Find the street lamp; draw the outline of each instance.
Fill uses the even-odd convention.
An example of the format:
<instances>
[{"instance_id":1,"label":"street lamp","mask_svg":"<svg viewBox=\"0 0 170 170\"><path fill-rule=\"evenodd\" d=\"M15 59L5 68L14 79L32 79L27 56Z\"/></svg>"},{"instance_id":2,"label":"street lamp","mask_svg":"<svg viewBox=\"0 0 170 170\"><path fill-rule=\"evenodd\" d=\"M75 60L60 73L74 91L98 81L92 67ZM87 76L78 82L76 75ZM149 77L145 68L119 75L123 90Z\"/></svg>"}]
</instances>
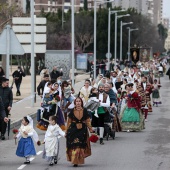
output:
<instances>
[{"instance_id":1,"label":"street lamp","mask_svg":"<svg viewBox=\"0 0 170 170\"><path fill-rule=\"evenodd\" d=\"M117 19L120 18L128 16L130 16L130 14L123 15L117 16L117 13L115 13L115 56L114 54L115 63L116 65L117 53Z\"/></svg>"},{"instance_id":2,"label":"street lamp","mask_svg":"<svg viewBox=\"0 0 170 170\"><path fill-rule=\"evenodd\" d=\"M72 4L71 8L72 6L71 11L71 25L72 39L71 37L72 41L72 78L71 76L72 80L72 85L74 88L74 46L75 48L74 39L75 36L74 31L74 0L72 0Z\"/></svg>"},{"instance_id":3,"label":"street lamp","mask_svg":"<svg viewBox=\"0 0 170 170\"><path fill-rule=\"evenodd\" d=\"M109 7L108 20L108 54L107 52L108 57L108 61L109 71L110 69L110 56L111 58L110 51L110 32L111 28L110 24L111 20L111 15L113 14L117 14L118 12L122 12L126 10L113 11L115 10L112 11L111 12Z\"/></svg>"},{"instance_id":4,"label":"street lamp","mask_svg":"<svg viewBox=\"0 0 170 170\"><path fill-rule=\"evenodd\" d=\"M94 75L93 77L95 80L96 76L96 28L97 22L96 11L96 7L97 5L96 0L94 0L94 65L93 70L94 68L93 72L94 70ZM113 0L109 1L107 1L99 3L100 4L109 3L115 1Z\"/></svg>"},{"instance_id":5,"label":"street lamp","mask_svg":"<svg viewBox=\"0 0 170 170\"><path fill-rule=\"evenodd\" d=\"M129 31L128 36L128 61L130 61L130 44L131 38L130 40L131 36L130 38L131 35L131 32L134 31L140 30L138 28L132 29L129 28L131 27L127 27L128 31Z\"/></svg>"},{"instance_id":6,"label":"street lamp","mask_svg":"<svg viewBox=\"0 0 170 170\"><path fill-rule=\"evenodd\" d=\"M121 21L120 26L120 61L122 61L122 27L129 24L133 24L133 22L125 23Z\"/></svg>"}]
</instances>

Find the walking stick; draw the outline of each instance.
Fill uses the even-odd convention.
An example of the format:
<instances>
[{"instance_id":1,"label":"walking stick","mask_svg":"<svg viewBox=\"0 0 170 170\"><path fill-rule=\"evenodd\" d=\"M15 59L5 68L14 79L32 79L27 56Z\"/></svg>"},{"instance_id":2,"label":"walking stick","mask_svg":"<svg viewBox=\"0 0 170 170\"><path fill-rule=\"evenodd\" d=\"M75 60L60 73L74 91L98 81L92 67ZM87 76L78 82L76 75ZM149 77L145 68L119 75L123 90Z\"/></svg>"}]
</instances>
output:
<instances>
[{"instance_id":1,"label":"walking stick","mask_svg":"<svg viewBox=\"0 0 170 170\"><path fill-rule=\"evenodd\" d=\"M8 133L8 139L9 141L10 128L11 119L10 118L11 114L8 115L9 120L7 125L8 129L7 127Z\"/></svg>"}]
</instances>

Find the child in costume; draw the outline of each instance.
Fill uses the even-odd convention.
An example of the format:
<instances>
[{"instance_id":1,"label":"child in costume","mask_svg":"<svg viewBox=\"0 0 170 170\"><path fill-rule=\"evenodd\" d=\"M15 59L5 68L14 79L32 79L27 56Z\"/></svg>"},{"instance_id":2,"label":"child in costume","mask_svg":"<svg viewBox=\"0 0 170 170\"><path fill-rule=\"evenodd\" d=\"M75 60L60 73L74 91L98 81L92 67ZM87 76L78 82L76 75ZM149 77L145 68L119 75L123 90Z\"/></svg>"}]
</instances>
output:
<instances>
[{"instance_id":1,"label":"child in costume","mask_svg":"<svg viewBox=\"0 0 170 170\"><path fill-rule=\"evenodd\" d=\"M37 143L38 141L38 135L34 129L33 128L33 121L31 117L29 116L27 116L23 118L22 121L21 127L19 129L19 133L14 136L15 139L20 138L16 152L16 155L20 157L25 157L26 159L27 160L23 163L26 164L30 164L30 156L32 156L36 155L36 153L34 145L32 138L33 136L33 138Z\"/></svg>"},{"instance_id":2,"label":"child in costume","mask_svg":"<svg viewBox=\"0 0 170 170\"><path fill-rule=\"evenodd\" d=\"M44 141L45 145L43 154L43 158L47 160L47 161L51 163L48 165L52 166L53 164L53 160L55 164L57 164L59 151L59 141L58 136L60 135L64 137L65 135L65 131L64 133L56 122L56 116L50 116L49 119L49 125L46 132Z\"/></svg>"},{"instance_id":3,"label":"child in costume","mask_svg":"<svg viewBox=\"0 0 170 170\"><path fill-rule=\"evenodd\" d=\"M97 113L97 110L100 105L100 102L98 98L97 100L98 93L98 89L94 87L91 89L91 92L89 96L89 100L88 101L84 107L85 108L89 111L92 112L94 112L94 116L99 117Z\"/></svg>"}]
</instances>

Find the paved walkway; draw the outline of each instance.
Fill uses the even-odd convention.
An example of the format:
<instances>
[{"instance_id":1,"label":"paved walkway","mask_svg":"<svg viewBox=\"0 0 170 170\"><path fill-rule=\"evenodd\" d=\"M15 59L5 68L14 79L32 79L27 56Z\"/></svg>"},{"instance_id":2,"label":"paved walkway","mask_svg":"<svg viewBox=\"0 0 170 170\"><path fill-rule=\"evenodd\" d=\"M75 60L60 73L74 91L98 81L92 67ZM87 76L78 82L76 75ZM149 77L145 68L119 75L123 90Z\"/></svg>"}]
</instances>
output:
<instances>
[{"instance_id":1,"label":"paved walkway","mask_svg":"<svg viewBox=\"0 0 170 170\"><path fill-rule=\"evenodd\" d=\"M14 101L13 106L11 112L11 129L21 123L20 122L20 121L24 116L29 115L33 116L34 117L37 110L40 107L41 99L37 94L37 100L33 107L31 107L31 100L32 102L31 95L31 76L26 76L25 78L24 76L21 86L21 96L16 96L16 89L15 84L13 87L12 92L13 90ZM82 75L77 75L76 77L76 81L74 89L77 95L80 89L84 84L84 80L90 77L89 76L88 74L84 74ZM40 76L37 76L36 79L36 86L39 84L40 80ZM12 82L12 78L10 75L10 83Z\"/></svg>"}]
</instances>

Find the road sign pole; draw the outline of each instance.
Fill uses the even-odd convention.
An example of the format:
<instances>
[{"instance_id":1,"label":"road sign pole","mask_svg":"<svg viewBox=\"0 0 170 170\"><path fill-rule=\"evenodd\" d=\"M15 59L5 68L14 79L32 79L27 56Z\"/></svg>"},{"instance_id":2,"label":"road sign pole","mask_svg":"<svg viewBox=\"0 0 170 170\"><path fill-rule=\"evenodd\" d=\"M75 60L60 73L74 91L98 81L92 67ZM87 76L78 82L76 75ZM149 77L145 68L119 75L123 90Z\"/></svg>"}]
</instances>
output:
<instances>
[{"instance_id":1,"label":"road sign pole","mask_svg":"<svg viewBox=\"0 0 170 170\"><path fill-rule=\"evenodd\" d=\"M7 41L6 50L6 78L9 78L9 69L10 61L9 63L10 57L10 27L11 29L10 25L7 25L6 27L7 31L6 32L7 36L6 34L7 39L6 43Z\"/></svg>"},{"instance_id":2,"label":"road sign pole","mask_svg":"<svg viewBox=\"0 0 170 170\"><path fill-rule=\"evenodd\" d=\"M32 96L31 101L31 105L33 108L34 104L34 77L35 71L34 56L34 0L31 0L31 96Z\"/></svg>"}]
</instances>

